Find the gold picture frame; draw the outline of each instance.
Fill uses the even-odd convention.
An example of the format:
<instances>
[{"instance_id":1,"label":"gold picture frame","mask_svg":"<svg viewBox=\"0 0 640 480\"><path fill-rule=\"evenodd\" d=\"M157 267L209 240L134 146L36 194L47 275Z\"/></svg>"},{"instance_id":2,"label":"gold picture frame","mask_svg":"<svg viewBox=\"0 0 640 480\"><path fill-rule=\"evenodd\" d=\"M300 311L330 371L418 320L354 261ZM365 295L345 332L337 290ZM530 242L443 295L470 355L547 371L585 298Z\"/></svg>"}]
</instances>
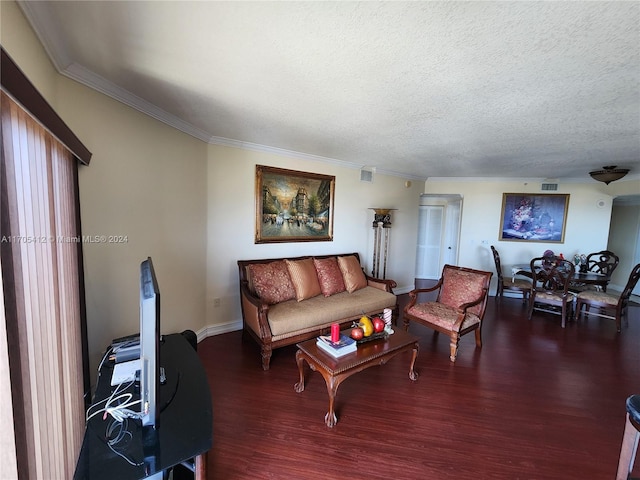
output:
<instances>
[{"instance_id":1,"label":"gold picture frame","mask_svg":"<svg viewBox=\"0 0 640 480\"><path fill-rule=\"evenodd\" d=\"M327 175L256 165L256 185L255 200L256 208L255 243L298 242L333 241L333 223L335 176Z\"/></svg>"},{"instance_id":2,"label":"gold picture frame","mask_svg":"<svg viewBox=\"0 0 640 480\"><path fill-rule=\"evenodd\" d=\"M564 243L565 232L570 194L537 194L515 193L503 193L502 209L499 236L499 240L508 241L558 243Z\"/></svg>"}]
</instances>

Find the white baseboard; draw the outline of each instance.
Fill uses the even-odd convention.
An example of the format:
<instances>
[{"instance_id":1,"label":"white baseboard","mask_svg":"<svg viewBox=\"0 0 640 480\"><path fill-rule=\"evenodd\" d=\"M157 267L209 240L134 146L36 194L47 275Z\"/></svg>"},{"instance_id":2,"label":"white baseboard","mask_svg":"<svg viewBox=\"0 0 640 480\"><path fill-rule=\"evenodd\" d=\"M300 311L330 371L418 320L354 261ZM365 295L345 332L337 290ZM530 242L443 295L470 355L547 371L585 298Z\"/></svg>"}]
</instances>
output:
<instances>
[{"instance_id":1,"label":"white baseboard","mask_svg":"<svg viewBox=\"0 0 640 480\"><path fill-rule=\"evenodd\" d=\"M197 336L198 343L208 337L231 332L235 331L242 330L242 319L226 323L206 326L196 332Z\"/></svg>"}]
</instances>

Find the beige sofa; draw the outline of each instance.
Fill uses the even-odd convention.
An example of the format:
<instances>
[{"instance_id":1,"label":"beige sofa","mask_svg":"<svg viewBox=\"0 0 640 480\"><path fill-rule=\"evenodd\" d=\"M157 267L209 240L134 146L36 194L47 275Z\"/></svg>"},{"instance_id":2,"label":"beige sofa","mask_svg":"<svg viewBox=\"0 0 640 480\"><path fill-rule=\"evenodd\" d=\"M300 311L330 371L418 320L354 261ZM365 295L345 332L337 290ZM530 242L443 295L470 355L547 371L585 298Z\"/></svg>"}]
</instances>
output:
<instances>
[{"instance_id":1,"label":"beige sofa","mask_svg":"<svg viewBox=\"0 0 640 480\"><path fill-rule=\"evenodd\" d=\"M340 323L343 329L363 315L380 314L386 307L393 310L393 323L397 322L398 312L397 298L391 289L397 286L395 281L371 278L363 272L358 253L238 261L241 303L243 319L243 335L248 334L261 346L262 368L268 371L273 349L297 343L329 332L331 323Z\"/></svg>"}]
</instances>

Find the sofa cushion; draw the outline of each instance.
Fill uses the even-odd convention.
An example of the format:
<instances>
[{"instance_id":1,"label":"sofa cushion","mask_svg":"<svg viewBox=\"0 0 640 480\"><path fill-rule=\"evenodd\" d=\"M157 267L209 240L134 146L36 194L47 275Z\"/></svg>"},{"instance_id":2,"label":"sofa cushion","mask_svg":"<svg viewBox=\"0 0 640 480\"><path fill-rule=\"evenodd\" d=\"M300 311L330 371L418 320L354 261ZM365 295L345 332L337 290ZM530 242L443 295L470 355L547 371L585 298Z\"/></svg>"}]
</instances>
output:
<instances>
[{"instance_id":1,"label":"sofa cushion","mask_svg":"<svg viewBox=\"0 0 640 480\"><path fill-rule=\"evenodd\" d=\"M322 294L326 297L345 291L346 288L343 279L342 273L335 257L331 257L329 258L319 259L315 258L313 259Z\"/></svg>"},{"instance_id":2,"label":"sofa cushion","mask_svg":"<svg viewBox=\"0 0 640 480\"><path fill-rule=\"evenodd\" d=\"M462 305L477 300L483 296L483 290L485 278L475 273L462 270L445 268L443 271L443 284L441 288L441 294L439 302L452 308L457 309ZM478 315L483 304L481 303L470 308L468 312Z\"/></svg>"},{"instance_id":3,"label":"sofa cushion","mask_svg":"<svg viewBox=\"0 0 640 480\"><path fill-rule=\"evenodd\" d=\"M274 340L316 330L320 326L328 326L333 322L359 318L363 312L381 312L386 308L394 308L396 304L396 296L392 293L386 292L376 288L368 286L353 293L345 291L326 297L319 295L301 302L291 300L271 306L268 313L268 320Z\"/></svg>"},{"instance_id":4,"label":"sofa cushion","mask_svg":"<svg viewBox=\"0 0 640 480\"><path fill-rule=\"evenodd\" d=\"M268 304L274 304L295 298L296 293L285 262L281 260L268 263L252 264L248 266L250 282L257 295Z\"/></svg>"},{"instance_id":5,"label":"sofa cushion","mask_svg":"<svg viewBox=\"0 0 640 480\"><path fill-rule=\"evenodd\" d=\"M306 259L293 261L285 259L289 274L295 290L297 302L314 297L320 294L321 290L316 271L312 257Z\"/></svg>"},{"instance_id":6,"label":"sofa cushion","mask_svg":"<svg viewBox=\"0 0 640 480\"><path fill-rule=\"evenodd\" d=\"M347 256L338 257L338 263L343 276L345 286L348 292L351 293L367 286L367 281L359 262L355 256L351 255Z\"/></svg>"}]
</instances>

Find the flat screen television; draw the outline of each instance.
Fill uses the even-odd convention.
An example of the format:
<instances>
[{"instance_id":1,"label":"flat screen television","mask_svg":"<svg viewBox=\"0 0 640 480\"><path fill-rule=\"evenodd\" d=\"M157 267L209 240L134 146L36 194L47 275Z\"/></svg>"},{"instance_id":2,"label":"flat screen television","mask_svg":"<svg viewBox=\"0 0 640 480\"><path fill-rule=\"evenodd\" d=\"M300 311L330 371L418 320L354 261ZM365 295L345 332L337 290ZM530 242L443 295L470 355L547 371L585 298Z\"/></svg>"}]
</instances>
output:
<instances>
[{"instance_id":1,"label":"flat screen television","mask_svg":"<svg viewBox=\"0 0 640 480\"><path fill-rule=\"evenodd\" d=\"M157 429L159 425L160 410L159 405L160 363L160 294L152 260L149 256L141 265L140 270L140 396L142 426Z\"/></svg>"}]
</instances>

